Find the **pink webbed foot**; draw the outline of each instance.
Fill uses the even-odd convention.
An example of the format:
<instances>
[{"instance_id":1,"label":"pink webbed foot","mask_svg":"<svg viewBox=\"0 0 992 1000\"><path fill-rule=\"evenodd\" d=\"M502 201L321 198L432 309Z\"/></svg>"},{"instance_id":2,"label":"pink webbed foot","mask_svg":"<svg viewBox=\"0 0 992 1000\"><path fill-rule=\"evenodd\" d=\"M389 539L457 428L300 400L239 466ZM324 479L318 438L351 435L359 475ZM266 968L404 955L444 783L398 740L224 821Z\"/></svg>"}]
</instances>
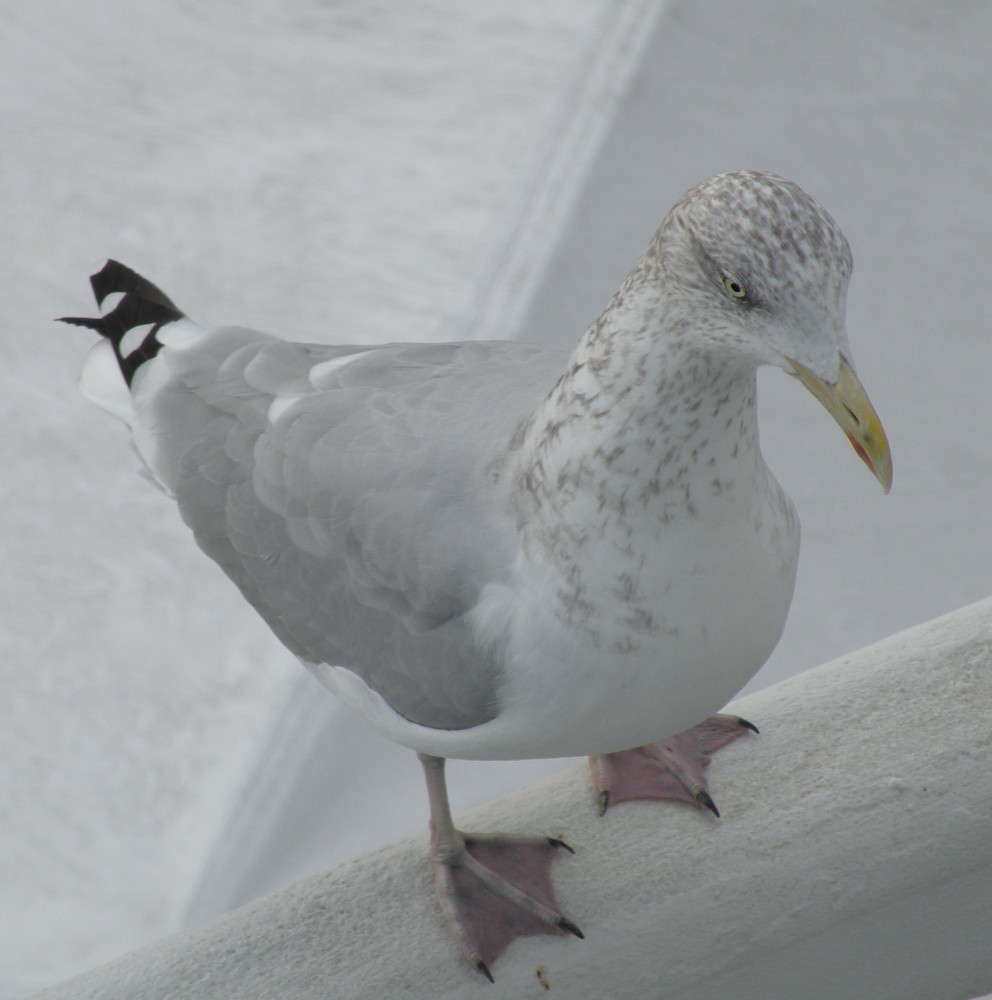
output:
<instances>
[{"instance_id":1,"label":"pink webbed foot","mask_svg":"<svg viewBox=\"0 0 992 1000\"><path fill-rule=\"evenodd\" d=\"M424 768L431 810L431 859L434 869L436 896L452 933L471 964L492 982L490 966L517 936L548 934L583 936L577 926L562 914L553 890L550 866L561 849L574 853L564 841L551 837L464 834L453 825L444 776L444 759L420 753L419 758Z\"/></svg>"},{"instance_id":2,"label":"pink webbed foot","mask_svg":"<svg viewBox=\"0 0 992 1000\"><path fill-rule=\"evenodd\" d=\"M728 715L715 715L704 722L671 738L631 750L590 757L593 783L602 814L612 805L625 801L647 799L684 801L708 809L718 816L719 812L709 792L705 771L713 753L750 731L758 733L757 727L744 719Z\"/></svg>"},{"instance_id":3,"label":"pink webbed foot","mask_svg":"<svg viewBox=\"0 0 992 1000\"><path fill-rule=\"evenodd\" d=\"M572 850L562 841L549 837L461 835L462 849L434 848L433 857L437 898L452 932L471 964L492 981L490 966L517 936L548 934L583 936L579 928L562 914L554 893L550 872L552 861L560 849Z\"/></svg>"}]
</instances>

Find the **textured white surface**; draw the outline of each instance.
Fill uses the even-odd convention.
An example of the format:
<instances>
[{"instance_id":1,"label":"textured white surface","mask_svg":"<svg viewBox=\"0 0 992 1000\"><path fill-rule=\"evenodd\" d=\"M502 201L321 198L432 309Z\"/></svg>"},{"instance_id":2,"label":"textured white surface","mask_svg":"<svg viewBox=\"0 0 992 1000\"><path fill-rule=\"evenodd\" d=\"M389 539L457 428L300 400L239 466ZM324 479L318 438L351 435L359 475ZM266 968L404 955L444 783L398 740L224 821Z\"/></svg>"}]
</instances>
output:
<instances>
[{"instance_id":1,"label":"textured white surface","mask_svg":"<svg viewBox=\"0 0 992 1000\"><path fill-rule=\"evenodd\" d=\"M982 602L738 701L733 708L762 725L762 736L740 741L718 755L711 774L724 819L674 804L635 803L596 817L582 766L530 786L461 819L463 829L528 830L566 838L578 852L555 863L559 899L587 934L585 940L540 937L518 941L495 967L494 988L460 960L433 903L424 837L413 838L266 897L194 932L188 932L38 995L45 1000L169 1000L180 995L205 1000L302 1000L321 997L515 998L545 995L537 975L551 987L550 995L575 1000L677 998L681 1000L868 997L872 1000L958 1000L992 989L992 842L987 832L992 800L992 745L987 708L992 702L992 600Z\"/></svg>"}]
</instances>

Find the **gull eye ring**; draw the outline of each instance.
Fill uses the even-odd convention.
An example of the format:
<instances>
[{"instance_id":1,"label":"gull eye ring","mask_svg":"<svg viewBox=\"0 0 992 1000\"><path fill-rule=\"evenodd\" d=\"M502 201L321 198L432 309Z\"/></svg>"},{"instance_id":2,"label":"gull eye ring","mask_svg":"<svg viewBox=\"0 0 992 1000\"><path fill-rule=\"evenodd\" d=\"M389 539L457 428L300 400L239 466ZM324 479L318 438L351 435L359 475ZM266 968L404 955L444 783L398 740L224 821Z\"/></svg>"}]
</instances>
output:
<instances>
[{"instance_id":1,"label":"gull eye ring","mask_svg":"<svg viewBox=\"0 0 992 1000\"><path fill-rule=\"evenodd\" d=\"M742 301L747 299L747 291L743 283L732 275L726 273L721 276L723 285L728 294L733 298Z\"/></svg>"}]
</instances>

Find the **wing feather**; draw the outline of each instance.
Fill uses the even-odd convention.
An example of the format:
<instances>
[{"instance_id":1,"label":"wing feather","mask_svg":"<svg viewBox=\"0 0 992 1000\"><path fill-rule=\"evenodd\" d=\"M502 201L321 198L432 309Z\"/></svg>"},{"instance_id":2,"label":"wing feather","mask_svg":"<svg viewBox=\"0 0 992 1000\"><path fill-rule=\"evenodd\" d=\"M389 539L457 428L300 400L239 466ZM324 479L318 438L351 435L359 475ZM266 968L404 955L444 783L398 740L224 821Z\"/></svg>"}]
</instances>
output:
<instances>
[{"instance_id":1,"label":"wing feather","mask_svg":"<svg viewBox=\"0 0 992 1000\"><path fill-rule=\"evenodd\" d=\"M303 661L349 667L403 716L422 725L454 729L478 725L496 714L500 673L499 650L478 641L469 618L483 585L509 574L516 551L515 526L497 491L485 488L486 466L553 383L564 357L515 344L427 344L365 348L291 344L235 327L213 331L203 343L180 350L164 349L154 363L167 366L168 378L149 379L145 397L136 383L139 418L155 437L157 475L166 479L201 547L217 561L282 640Z\"/></svg>"}]
</instances>

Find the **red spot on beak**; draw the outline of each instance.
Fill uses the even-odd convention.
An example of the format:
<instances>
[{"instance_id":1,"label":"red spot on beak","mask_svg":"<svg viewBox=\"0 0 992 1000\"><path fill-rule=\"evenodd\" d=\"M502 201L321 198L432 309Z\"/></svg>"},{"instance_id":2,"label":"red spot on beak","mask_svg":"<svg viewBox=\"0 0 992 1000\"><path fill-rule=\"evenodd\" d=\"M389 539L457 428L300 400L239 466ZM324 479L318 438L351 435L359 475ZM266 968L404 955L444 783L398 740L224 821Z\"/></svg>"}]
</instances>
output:
<instances>
[{"instance_id":1,"label":"red spot on beak","mask_svg":"<svg viewBox=\"0 0 992 1000\"><path fill-rule=\"evenodd\" d=\"M848 434L847 437L856 453L868 467L870 469L874 472L874 466L865 449L852 435Z\"/></svg>"}]
</instances>

